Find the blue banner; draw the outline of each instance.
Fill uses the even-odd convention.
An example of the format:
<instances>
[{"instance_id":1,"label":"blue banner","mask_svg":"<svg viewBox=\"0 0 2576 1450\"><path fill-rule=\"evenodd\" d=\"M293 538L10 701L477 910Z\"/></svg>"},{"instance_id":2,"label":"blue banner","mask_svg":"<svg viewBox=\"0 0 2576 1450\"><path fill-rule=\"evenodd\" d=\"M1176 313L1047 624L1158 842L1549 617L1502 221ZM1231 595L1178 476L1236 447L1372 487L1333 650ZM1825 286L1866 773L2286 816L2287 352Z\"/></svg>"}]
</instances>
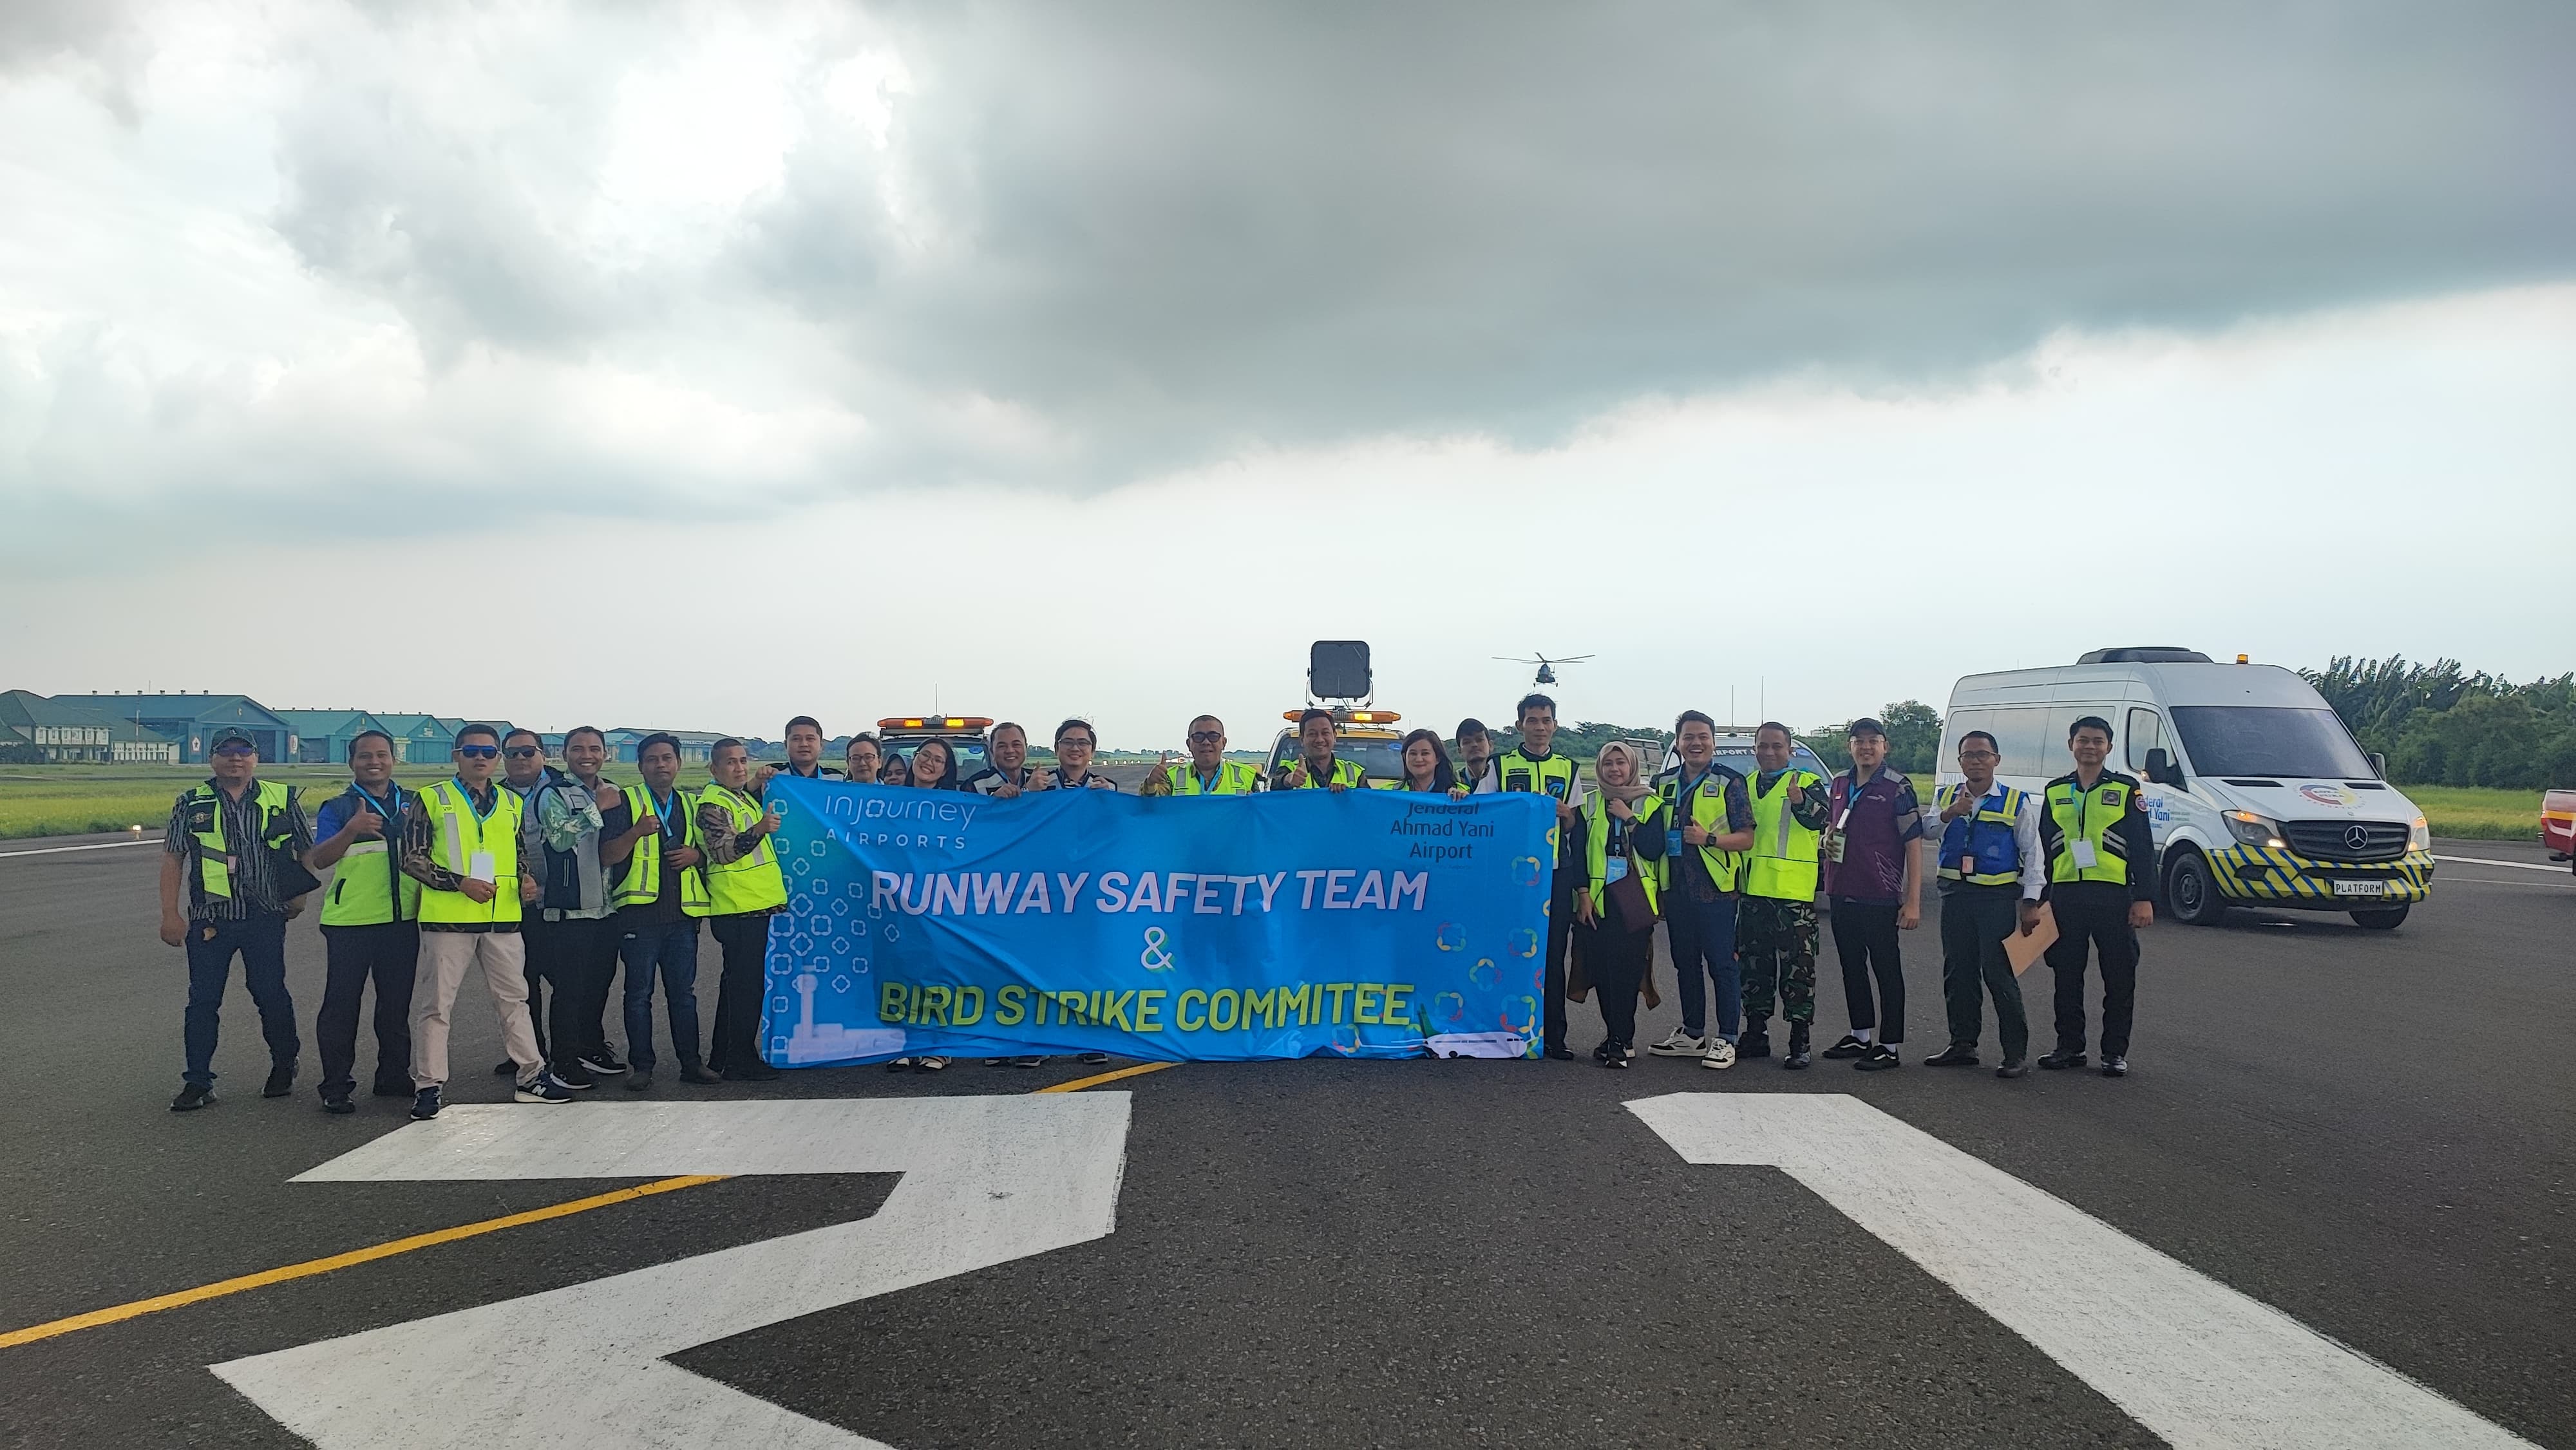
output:
<instances>
[{"instance_id":1,"label":"blue banner","mask_svg":"<svg viewBox=\"0 0 2576 1450\"><path fill-rule=\"evenodd\" d=\"M791 900L770 931L763 1056L778 1067L846 1064L923 1054L981 1057L1097 1051L1150 1060L1536 1055L1554 828L1552 802L1528 794L1449 798L1368 790L1150 799L1098 791L1037 792L1014 799L776 776L765 793L785 822L775 839Z\"/></svg>"}]
</instances>

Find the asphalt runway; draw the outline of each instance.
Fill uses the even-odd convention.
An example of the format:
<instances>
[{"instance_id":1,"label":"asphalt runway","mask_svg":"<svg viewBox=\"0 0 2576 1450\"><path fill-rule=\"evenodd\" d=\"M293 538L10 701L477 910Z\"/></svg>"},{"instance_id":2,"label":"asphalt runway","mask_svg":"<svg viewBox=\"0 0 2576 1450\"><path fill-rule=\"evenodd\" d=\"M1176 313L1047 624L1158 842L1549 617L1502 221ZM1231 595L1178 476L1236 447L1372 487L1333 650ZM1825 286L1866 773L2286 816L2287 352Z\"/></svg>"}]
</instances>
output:
<instances>
[{"instance_id":1,"label":"asphalt runway","mask_svg":"<svg viewBox=\"0 0 2576 1450\"><path fill-rule=\"evenodd\" d=\"M1312 1062L1181 1066L1090 1088L1132 1096L1112 1233L683 1348L672 1362L758 1399L906 1450L975 1446L1466 1446L2151 1445L2165 1442L2104 1393L1781 1168L1691 1165L1625 1104L1666 1095L1850 1094L2540 1445L2576 1447L2576 1307L2568 1240L2576 1193L2576 1067L2551 1045L2576 996L2576 881L2528 846L2446 841L2440 868L2434 897L2397 933L2364 932L2338 916L2241 912L2225 927L2147 932L2132 1077L2036 1073L2018 1082L1918 1065L1943 1039L1934 926L1908 936L1908 1065L1883 1074L1749 1062L1726 1074L1654 1058L1623 1074L1582 1062ZM308 918L289 941L305 1067L295 1097L261 1100L264 1053L245 992L227 1000L218 1107L174 1116L185 968L154 936L156 846L0 857L0 1265L0 1331L636 1183L638 1178L288 1183L287 1179L407 1125L401 1100L360 1098L355 1117L323 1116L311 1091L322 950ZM862 1219L888 1200L894 1172L733 1177L0 1350L0 1444L46 1446L304 1444L207 1366ZM764 1086L656 1087L654 1102L1022 1094L1096 1069L960 1066L936 1077L822 1069ZM454 1102L506 1102L490 1008L470 985L459 1004ZM1819 1046L1846 1025L1830 953L1819 989ZM641 1099L609 1088L574 1106L502 1112L607 1116ZM1573 1007L1577 1047L1599 1040L1592 1008ZM2025 978L2035 1020L2046 1023L2048 984ZM646 1300L638 1319L695 1312Z\"/></svg>"}]
</instances>

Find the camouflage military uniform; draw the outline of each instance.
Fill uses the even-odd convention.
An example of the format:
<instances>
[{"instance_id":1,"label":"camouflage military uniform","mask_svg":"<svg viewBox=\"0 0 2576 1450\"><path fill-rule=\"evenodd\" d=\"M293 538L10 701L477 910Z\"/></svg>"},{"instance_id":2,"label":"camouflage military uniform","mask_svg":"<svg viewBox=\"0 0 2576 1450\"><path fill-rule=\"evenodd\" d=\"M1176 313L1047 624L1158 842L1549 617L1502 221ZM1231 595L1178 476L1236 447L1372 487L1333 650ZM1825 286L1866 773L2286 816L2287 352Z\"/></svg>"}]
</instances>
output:
<instances>
[{"instance_id":1,"label":"camouflage military uniform","mask_svg":"<svg viewBox=\"0 0 2576 1450\"><path fill-rule=\"evenodd\" d=\"M1820 924L1814 904L1747 895L1739 903L1736 942L1747 1034L1761 1033L1773 1011L1776 995L1784 1021L1801 1028L1814 1021L1814 993Z\"/></svg>"}]
</instances>

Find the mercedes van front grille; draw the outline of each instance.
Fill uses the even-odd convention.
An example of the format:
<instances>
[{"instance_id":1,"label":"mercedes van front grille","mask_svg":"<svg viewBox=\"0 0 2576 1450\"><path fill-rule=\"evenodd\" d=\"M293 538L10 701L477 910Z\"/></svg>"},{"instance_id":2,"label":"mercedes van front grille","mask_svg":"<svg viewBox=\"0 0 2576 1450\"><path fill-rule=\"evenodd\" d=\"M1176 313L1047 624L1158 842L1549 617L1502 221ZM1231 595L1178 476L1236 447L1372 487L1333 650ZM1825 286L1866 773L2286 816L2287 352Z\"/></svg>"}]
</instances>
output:
<instances>
[{"instance_id":1,"label":"mercedes van front grille","mask_svg":"<svg viewBox=\"0 0 2576 1450\"><path fill-rule=\"evenodd\" d=\"M2310 859L2343 862L2378 862L2398 860L2406 853L2411 831L2406 823L2381 821L2337 821L2309 820L2284 823L2284 836L2291 850Z\"/></svg>"}]
</instances>

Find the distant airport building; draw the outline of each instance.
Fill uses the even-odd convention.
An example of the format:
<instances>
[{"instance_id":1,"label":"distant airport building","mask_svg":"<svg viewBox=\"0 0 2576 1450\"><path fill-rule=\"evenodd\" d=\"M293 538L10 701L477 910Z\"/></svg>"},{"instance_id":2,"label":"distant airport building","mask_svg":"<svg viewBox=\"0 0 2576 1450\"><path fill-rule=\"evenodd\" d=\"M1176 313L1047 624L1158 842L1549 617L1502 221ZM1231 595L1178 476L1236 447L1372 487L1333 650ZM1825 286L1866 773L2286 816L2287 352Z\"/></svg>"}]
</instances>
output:
<instances>
[{"instance_id":1,"label":"distant airport building","mask_svg":"<svg viewBox=\"0 0 2576 1450\"><path fill-rule=\"evenodd\" d=\"M273 712L294 730L298 740L296 759L308 763L344 763L348 760L350 743L360 734L370 730L384 730L385 726L374 714L363 710L280 709Z\"/></svg>"},{"instance_id":2,"label":"distant airport building","mask_svg":"<svg viewBox=\"0 0 2576 1450\"><path fill-rule=\"evenodd\" d=\"M250 737L264 762L296 759L298 744L294 730L286 721L248 697L240 694L113 694L53 696L55 703L75 705L133 728L127 742L140 749L145 731L174 743L178 763L205 762L211 742L220 729L238 729Z\"/></svg>"},{"instance_id":3,"label":"distant airport building","mask_svg":"<svg viewBox=\"0 0 2576 1450\"><path fill-rule=\"evenodd\" d=\"M23 690L0 691L0 758L13 763L105 763L111 759L113 723L105 716L76 704L61 702Z\"/></svg>"}]
</instances>

